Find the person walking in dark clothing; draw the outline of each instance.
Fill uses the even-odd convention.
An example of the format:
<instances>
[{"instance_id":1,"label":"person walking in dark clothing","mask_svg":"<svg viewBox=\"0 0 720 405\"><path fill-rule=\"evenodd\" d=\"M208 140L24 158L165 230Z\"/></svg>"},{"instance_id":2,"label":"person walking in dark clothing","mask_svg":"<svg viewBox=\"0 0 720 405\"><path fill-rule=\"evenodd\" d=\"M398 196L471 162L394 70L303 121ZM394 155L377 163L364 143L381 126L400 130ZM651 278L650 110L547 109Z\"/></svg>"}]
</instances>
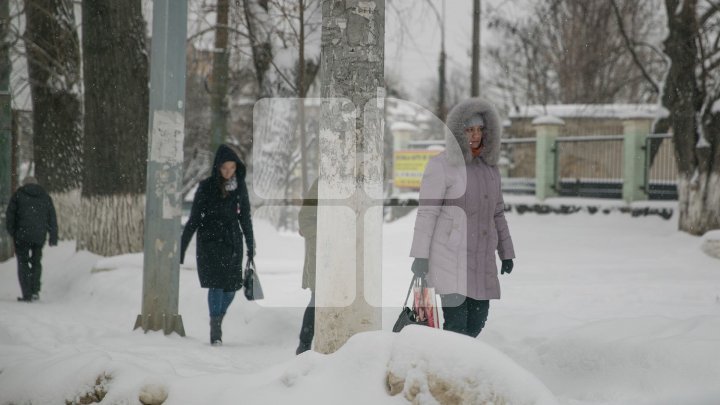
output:
<instances>
[{"instance_id":1,"label":"person walking in dark clothing","mask_svg":"<svg viewBox=\"0 0 720 405\"><path fill-rule=\"evenodd\" d=\"M478 98L471 98L458 104L448 115L447 126L450 131L446 140L446 150L429 161L422 178L419 195L420 201L416 219L410 256L415 258L411 269L416 276L427 277L428 285L440 294L444 319L444 329L475 337L481 332L487 319L491 300L500 298L500 286L496 261L496 251L501 261L501 274L512 273L515 251L505 216L500 175L497 165L500 153L502 127L498 114L490 103Z\"/></svg>"},{"instance_id":2,"label":"person walking in dark clothing","mask_svg":"<svg viewBox=\"0 0 720 405\"><path fill-rule=\"evenodd\" d=\"M300 341L295 353L298 355L306 351L310 350L314 336L315 306L316 253L317 241L317 216L318 194L318 180L315 180L308 191L303 201L303 203L298 215L299 228L299 232L305 241L305 251L302 284L302 289L311 289L311 299L304 313L299 339Z\"/></svg>"},{"instance_id":3,"label":"person walking in dark clothing","mask_svg":"<svg viewBox=\"0 0 720 405\"><path fill-rule=\"evenodd\" d=\"M233 300L236 292L242 285L243 234L247 248L247 260L254 260L255 247L248 190L245 181L245 167L235 152L228 145L220 145L215 155L211 176L200 182L194 198L190 216L183 230L181 241L181 262L183 264L186 250L193 236L197 230L196 255L200 287L208 289L208 301L210 320L210 342L214 345L222 345L222 322L229 306Z\"/></svg>"},{"instance_id":4,"label":"person walking in dark clothing","mask_svg":"<svg viewBox=\"0 0 720 405\"><path fill-rule=\"evenodd\" d=\"M51 198L45 190L39 185L34 177L26 177L22 185L12 196L7 209L6 216L7 231L14 240L15 250L18 266L18 275L22 296L17 300L27 302L38 300L41 287L42 263L42 251L49 233L49 246L56 246L58 242L58 229L55 209Z\"/></svg>"}]
</instances>

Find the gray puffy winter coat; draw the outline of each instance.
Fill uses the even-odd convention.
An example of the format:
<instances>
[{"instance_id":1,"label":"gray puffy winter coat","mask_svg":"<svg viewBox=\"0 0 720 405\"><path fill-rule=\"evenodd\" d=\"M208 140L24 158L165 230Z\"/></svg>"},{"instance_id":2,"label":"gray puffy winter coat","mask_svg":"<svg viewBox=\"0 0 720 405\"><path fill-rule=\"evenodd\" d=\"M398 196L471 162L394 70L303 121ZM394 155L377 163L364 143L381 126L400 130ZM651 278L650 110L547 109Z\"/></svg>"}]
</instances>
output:
<instances>
[{"instance_id":1,"label":"gray puffy winter coat","mask_svg":"<svg viewBox=\"0 0 720 405\"><path fill-rule=\"evenodd\" d=\"M515 257L513 245L504 213L504 202L502 196L499 171L496 166L499 156L502 131L500 120L492 105L480 99L474 98L462 102L451 111L446 122L450 132L446 138L446 150L429 161L424 173L420 190L420 206L418 210L410 256L429 259L428 283L440 294L458 293L479 300L500 299L500 292L495 253L496 249L501 259L511 259ZM485 122L483 148L480 156L473 158L464 131L464 122L477 113L481 114Z\"/></svg>"}]
</instances>

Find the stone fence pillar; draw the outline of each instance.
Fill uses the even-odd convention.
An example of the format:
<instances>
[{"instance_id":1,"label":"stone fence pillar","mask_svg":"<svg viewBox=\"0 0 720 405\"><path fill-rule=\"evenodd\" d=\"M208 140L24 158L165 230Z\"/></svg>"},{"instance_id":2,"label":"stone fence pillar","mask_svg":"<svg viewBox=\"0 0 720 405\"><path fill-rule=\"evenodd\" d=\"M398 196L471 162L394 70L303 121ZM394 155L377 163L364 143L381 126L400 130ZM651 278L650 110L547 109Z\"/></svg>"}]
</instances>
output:
<instances>
[{"instance_id":1,"label":"stone fence pillar","mask_svg":"<svg viewBox=\"0 0 720 405\"><path fill-rule=\"evenodd\" d=\"M555 144L557 138L560 134L561 130L565 123L562 119L552 116L541 116L536 118L532 121L536 134L536 165L535 176L536 180L535 189L535 194L539 201L557 195L556 185L558 176L557 169Z\"/></svg>"},{"instance_id":2,"label":"stone fence pillar","mask_svg":"<svg viewBox=\"0 0 720 405\"><path fill-rule=\"evenodd\" d=\"M624 137L623 156L623 188L622 190L623 200L628 203L635 201L648 199L648 195L646 189L646 183L648 180L646 176L647 154L645 149L647 136L651 133L652 119L645 117L626 117L623 121L623 133Z\"/></svg>"}]
</instances>

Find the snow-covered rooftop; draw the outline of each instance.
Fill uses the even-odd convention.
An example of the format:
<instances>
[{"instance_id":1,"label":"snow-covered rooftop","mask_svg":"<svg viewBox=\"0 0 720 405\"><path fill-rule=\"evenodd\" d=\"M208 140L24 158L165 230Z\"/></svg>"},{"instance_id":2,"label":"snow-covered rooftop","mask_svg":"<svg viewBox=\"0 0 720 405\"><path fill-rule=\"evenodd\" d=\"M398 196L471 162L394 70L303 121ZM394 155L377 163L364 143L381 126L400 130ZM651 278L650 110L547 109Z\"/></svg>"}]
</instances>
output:
<instances>
[{"instance_id":1,"label":"snow-covered rooftop","mask_svg":"<svg viewBox=\"0 0 720 405\"><path fill-rule=\"evenodd\" d=\"M562 119L552 115L543 115L537 117L532 120L532 125L564 125L565 123Z\"/></svg>"},{"instance_id":2,"label":"snow-covered rooftop","mask_svg":"<svg viewBox=\"0 0 720 405\"><path fill-rule=\"evenodd\" d=\"M648 118L653 119L666 117L669 113L664 107L653 104L560 104L558 105L530 105L520 107L509 112L509 118L513 119L526 118L532 118L549 115L561 118L614 118L618 119L635 118Z\"/></svg>"},{"instance_id":3,"label":"snow-covered rooftop","mask_svg":"<svg viewBox=\"0 0 720 405\"><path fill-rule=\"evenodd\" d=\"M401 122L395 122L391 124L391 131L396 132L394 131L399 131L418 132L419 128L415 125L407 122L399 121Z\"/></svg>"}]
</instances>

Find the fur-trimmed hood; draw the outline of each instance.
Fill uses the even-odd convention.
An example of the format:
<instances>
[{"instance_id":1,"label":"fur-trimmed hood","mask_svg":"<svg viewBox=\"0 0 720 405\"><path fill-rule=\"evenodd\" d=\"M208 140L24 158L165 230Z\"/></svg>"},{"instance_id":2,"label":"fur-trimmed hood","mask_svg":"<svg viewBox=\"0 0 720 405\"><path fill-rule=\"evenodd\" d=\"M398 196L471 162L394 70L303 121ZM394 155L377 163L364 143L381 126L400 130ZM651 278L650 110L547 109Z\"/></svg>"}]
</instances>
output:
<instances>
[{"instance_id":1,"label":"fur-trimmed hood","mask_svg":"<svg viewBox=\"0 0 720 405\"><path fill-rule=\"evenodd\" d=\"M502 126L499 115L492 104L485 100L478 98L470 98L460 103L453 108L448 115L446 124L451 133L446 133L446 143L449 150L457 150L458 145L466 163L471 162L473 158L464 131L464 122L476 114L482 115L485 125L485 130L483 134L483 139L484 145L482 150L480 156L486 164L493 166L497 165L499 159L502 133Z\"/></svg>"}]
</instances>

